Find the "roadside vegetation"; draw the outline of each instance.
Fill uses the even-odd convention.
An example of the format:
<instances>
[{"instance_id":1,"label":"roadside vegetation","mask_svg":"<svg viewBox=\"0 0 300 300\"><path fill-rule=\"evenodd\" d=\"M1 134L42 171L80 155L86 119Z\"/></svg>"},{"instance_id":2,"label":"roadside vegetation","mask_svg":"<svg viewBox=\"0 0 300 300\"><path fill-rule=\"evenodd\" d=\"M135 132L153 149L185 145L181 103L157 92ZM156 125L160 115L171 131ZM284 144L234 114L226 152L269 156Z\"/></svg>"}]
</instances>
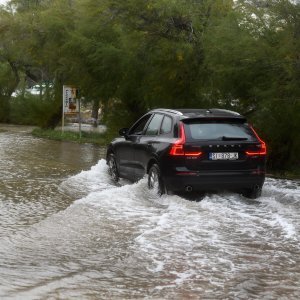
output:
<instances>
[{"instance_id":1,"label":"roadside vegetation","mask_svg":"<svg viewBox=\"0 0 300 300\"><path fill-rule=\"evenodd\" d=\"M285 0L205 0L201 1L183 0L131 0L125 1L105 0L12 0L0 8L0 122L36 125L46 130L56 128L61 118L63 83L78 86L84 102L95 112L101 107L103 121L108 128L108 136L116 135L120 127L125 127L147 110L157 107L224 108L238 111L247 117L267 143L269 151L268 168L273 171L298 173L300 169L300 55L300 2ZM44 87L40 94L32 96L27 87L38 84Z\"/></svg>"},{"instance_id":2,"label":"roadside vegetation","mask_svg":"<svg viewBox=\"0 0 300 300\"><path fill-rule=\"evenodd\" d=\"M108 143L111 137L109 137L106 133L82 132L81 135L77 132L65 131L63 132L59 130L45 129L44 129L37 128L32 131L33 136L50 139L53 140L63 141L67 141L79 143L90 143L95 144L101 146L106 146Z\"/></svg>"}]
</instances>

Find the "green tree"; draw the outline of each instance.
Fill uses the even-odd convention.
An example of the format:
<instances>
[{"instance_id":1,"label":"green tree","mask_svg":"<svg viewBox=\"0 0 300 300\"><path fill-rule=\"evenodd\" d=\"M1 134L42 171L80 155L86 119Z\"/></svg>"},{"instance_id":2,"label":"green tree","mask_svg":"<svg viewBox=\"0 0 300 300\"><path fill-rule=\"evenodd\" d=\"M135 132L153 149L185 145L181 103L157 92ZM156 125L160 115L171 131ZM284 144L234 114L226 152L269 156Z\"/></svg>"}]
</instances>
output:
<instances>
[{"instance_id":1,"label":"green tree","mask_svg":"<svg viewBox=\"0 0 300 300\"><path fill-rule=\"evenodd\" d=\"M18 85L20 81L20 64L19 59L18 52L14 46L17 41L16 30L12 19L12 15L4 10L0 9L0 37L1 35L0 44L0 109L0 122L8 122L9 120L10 108L9 101L12 94Z\"/></svg>"},{"instance_id":2,"label":"green tree","mask_svg":"<svg viewBox=\"0 0 300 300\"><path fill-rule=\"evenodd\" d=\"M126 126L148 109L160 106L167 107L221 107L237 110L247 115L261 130L262 137L266 137L270 151L269 163L272 168L283 169L295 166L300 168L297 154L300 150L298 134L299 130L300 66L300 18L299 5L287 0L236 0L205 0L201 1L187 0L151 0L147 1L133 0L124 1L110 0L10 0L10 6L0 11L0 84L2 121L9 116L9 98L22 78L54 85L54 92L40 97L46 104L41 106L32 100L25 102L35 108L30 111L40 111L44 118L39 122L42 127L53 127L59 122L61 113L61 92L63 84L73 84L79 87L84 101L92 103L95 113L100 102L109 128L115 132L117 127Z\"/></svg>"}]
</instances>

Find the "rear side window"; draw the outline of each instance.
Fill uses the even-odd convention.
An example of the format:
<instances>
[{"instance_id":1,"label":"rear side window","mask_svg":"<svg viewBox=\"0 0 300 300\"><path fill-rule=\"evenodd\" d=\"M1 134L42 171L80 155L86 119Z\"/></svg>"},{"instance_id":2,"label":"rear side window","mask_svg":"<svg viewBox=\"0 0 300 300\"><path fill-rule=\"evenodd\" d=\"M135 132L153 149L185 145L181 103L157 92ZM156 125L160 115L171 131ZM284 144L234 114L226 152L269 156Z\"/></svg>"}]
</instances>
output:
<instances>
[{"instance_id":1,"label":"rear side window","mask_svg":"<svg viewBox=\"0 0 300 300\"><path fill-rule=\"evenodd\" d=\"M155 114L151 120L146 130L145 136L146 135L157 135L159 132L161 126L162 118L163 120L163 115L161 114Z\"/></svg>"},{"instance_id":2,"label":"rear side window","mask_svg":"<svg viewBox=\"0 0 300 300\"><path fill-rule=\"evenodd\" d=\"M163 120L161 128L161 132L159 133L164 134L166 134L171 133L172 129L172 118L171 118L167 116L165 116Z\"/></svg>"},{"instance_id":3,"label":"rear side window","mask_svg":"<svg viewBox=\"0 0 300 300\"><path fill-rule=\"evenodd\" d=\"M243 140L254 141L255 138L250 128L246 124L232 123L221 123L195 123L185 124L185 127L188 133L189 137L193 140Z\"/></svg>"}]
</instances>

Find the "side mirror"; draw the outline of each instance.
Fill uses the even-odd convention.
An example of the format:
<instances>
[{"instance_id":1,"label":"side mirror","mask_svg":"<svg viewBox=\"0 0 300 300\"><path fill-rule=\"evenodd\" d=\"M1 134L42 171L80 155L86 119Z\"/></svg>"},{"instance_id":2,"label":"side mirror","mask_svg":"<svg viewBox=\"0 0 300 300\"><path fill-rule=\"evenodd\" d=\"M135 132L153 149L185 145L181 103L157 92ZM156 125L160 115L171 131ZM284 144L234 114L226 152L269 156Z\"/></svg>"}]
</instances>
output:
<instances>
[{"instance_id":1,"label":"side mirror","mask_svg":"<svg viewBox=\"0 0 300 300\"><path fill-rule=\"evenodd\" d=\"M127 136L129 129L130 128L123 128L119 130L119 135L125 137Z\"/></svg>"}]
</instances>

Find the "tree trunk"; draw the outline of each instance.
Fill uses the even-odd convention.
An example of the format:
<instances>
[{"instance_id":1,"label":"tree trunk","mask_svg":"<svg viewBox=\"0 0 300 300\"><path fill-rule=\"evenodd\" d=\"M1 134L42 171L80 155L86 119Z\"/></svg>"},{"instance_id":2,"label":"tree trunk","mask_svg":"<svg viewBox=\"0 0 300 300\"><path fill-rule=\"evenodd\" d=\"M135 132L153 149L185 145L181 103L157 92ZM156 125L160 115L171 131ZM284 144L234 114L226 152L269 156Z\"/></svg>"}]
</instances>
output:
<instances>
[{"instance_id":1,"label":"tree trunk","mask_svg":"<svg viewBox=\"0 0 300 300\"><path fill-rule=\"evenodd\" d=\"M93 120L93 124L92 124L95 129L98 125L99 109L100 105L100 101L95 99L94 101L93 99L93 103L91 117Z\"/></svg>"},{"instance_id":2,"label":"tree trunk","mask_svg":"<svg viewBox=\"0 0 300 300\"><path fill-rule=\"evenodd\" d=\"M7 62L9 65L13 74L14 79L10 81L9 85L6 88L6 92L1 95L0 96L0 122L7 123L11 122L10 121L10 99L13 93L17 88L19 84L20 80L19 71L16 63L11 61L7 58Z\"/></svg>"},{"instance_id":3,"label":"tree trunk","mask_svg":"<svg viewBox=\"0 0 300 300\"><path fill-rule=\"evenodd\" d=\"M62 93L63 87L62 80L61 80L58 78L56 78L55 91L55 98L53 104L53 110L47 119L42 127L46 129L55 129L55 128L60 122L62 118L62 112L63 108L62 99Z\"/></svg>"}]
</instances>

